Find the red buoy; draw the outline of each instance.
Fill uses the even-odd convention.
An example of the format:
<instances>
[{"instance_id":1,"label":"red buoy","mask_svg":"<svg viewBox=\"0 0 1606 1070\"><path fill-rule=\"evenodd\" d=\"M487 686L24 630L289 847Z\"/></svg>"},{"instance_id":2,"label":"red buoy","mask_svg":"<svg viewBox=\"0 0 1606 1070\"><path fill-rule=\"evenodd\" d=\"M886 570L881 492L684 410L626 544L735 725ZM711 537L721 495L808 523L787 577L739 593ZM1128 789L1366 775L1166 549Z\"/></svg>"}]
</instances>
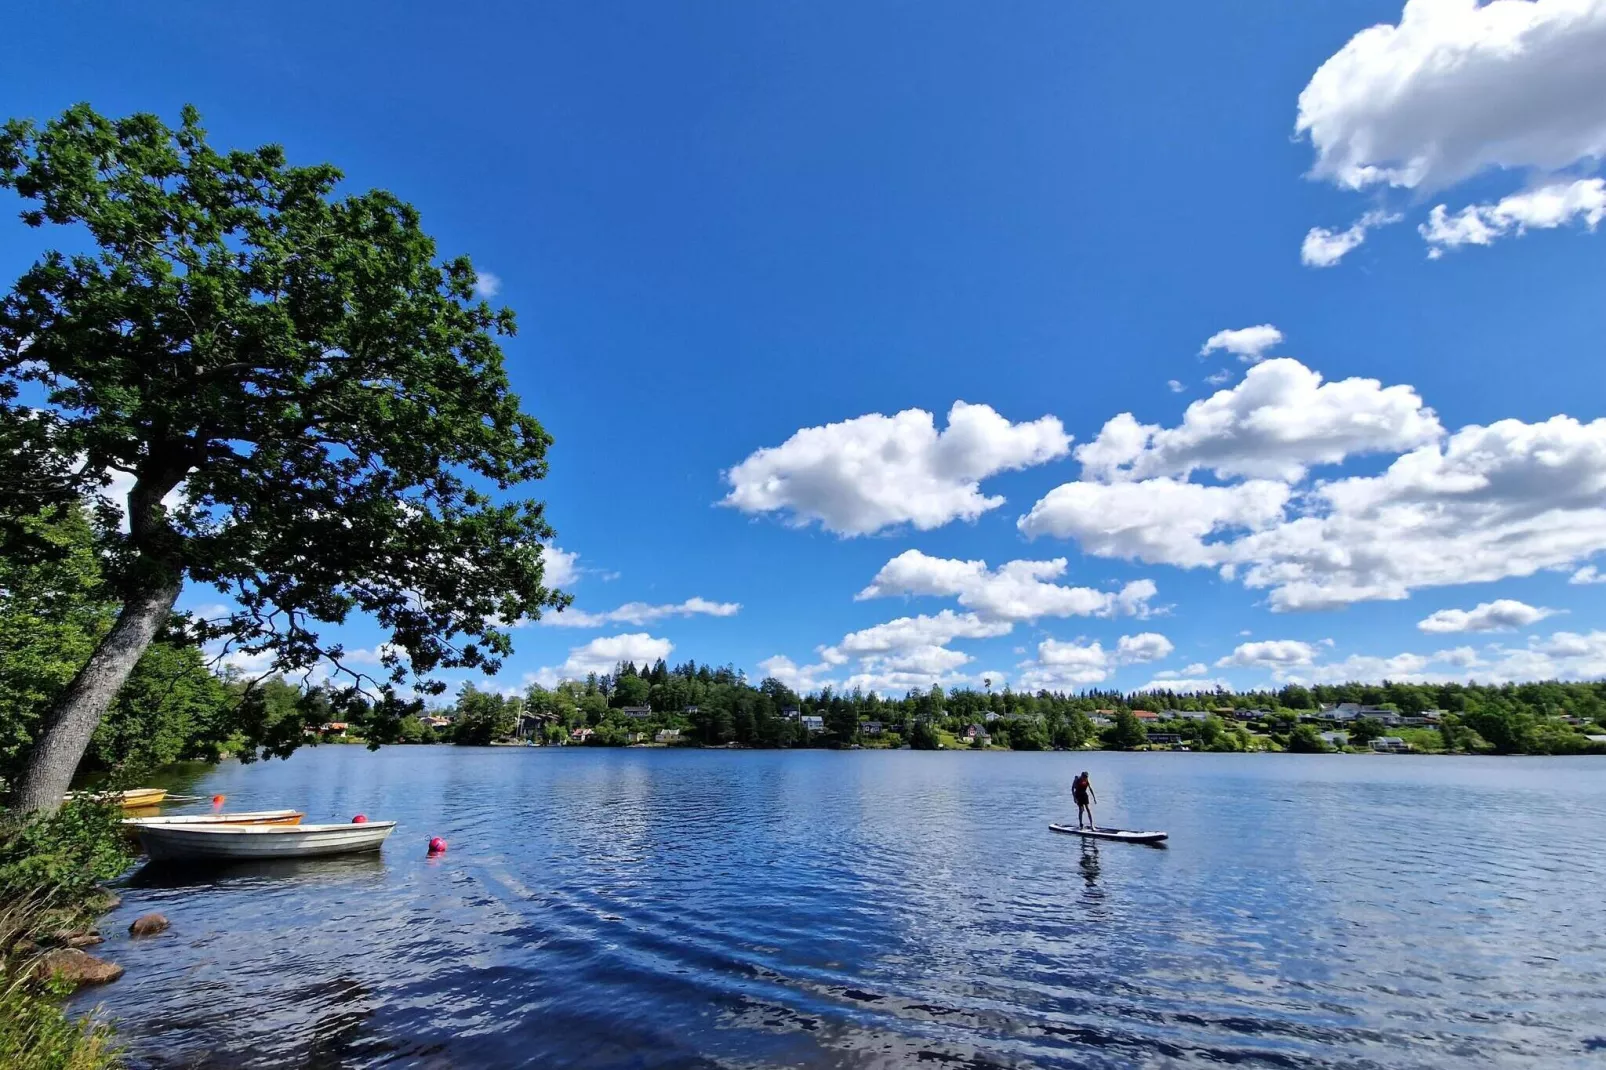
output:
<instances>
[{"instance_id":1,"label":"red buoy","mask_svg":"<svg viewBox=\"0 0 1606 1070\"><path fill-rule=\"evenodd\" d=\"M443 853L447 850L447 842L442 838L437 836L432 838L429 842L428 849L428 853L432 855L436 854Z\"/></svg>"},{"instance_id":2,"label":"red buoy","mask_svg":"<svg viewBox=\"0 0 1606 1070\"><path fill-rule=\"evenodd\" d=\"M221 806L224 804L226 797L222 794L217 794L212 797L212 802L214 806Z\"/></svg>"},{"instance_id":3,"label":"red buoy","mask_svg":"<svg viewBox=\"0 0 1606 1070\"><path fill-rule=\"evenodd\" d=\"M359 824L366 823L369 819L363 814L357 814L352 820L352 824Z\"/></svg>"}]
</instances>

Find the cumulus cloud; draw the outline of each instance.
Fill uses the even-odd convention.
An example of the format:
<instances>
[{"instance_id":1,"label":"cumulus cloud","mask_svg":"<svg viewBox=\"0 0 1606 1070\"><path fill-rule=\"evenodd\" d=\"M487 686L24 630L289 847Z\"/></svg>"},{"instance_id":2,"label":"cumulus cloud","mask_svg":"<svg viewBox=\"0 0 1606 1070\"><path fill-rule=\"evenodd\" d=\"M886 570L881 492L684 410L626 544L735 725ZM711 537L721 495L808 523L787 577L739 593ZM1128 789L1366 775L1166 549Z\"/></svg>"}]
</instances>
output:
<instances>
[{"instance_id":1,"label":"cumulus cloud","mask_svg":"<svg viewBox=\"0 0 1606 1070\"><path fill-rule=\"evenodd\" d=\"M999 620L983 620L974 613L958 614L948 609L937 614L903 617L848 634L838 644L820 649L826 663L840 664L852 657L885 655L934 646L942 646L958 638L987 638L1008 634L1012 629L1011 622Z\"/></svg>"},{"instance_id":2,"label":"cumulus cloud","mask_svg":"<svg viewBox=\"0 0 1606 1070\"><path fill-rule=\"evenodd\" d=\"M1371 230L1397 222L1404 216L1375 209L1364 214L1347 228L1337 231L1319 227L1310 228L1303 240L1301 248L1301 262L1307 267L1324 268L1335 266L1352 251L1363 243Z\"/></svg>"},{"instance_id":3,"label":"cumulus cloud","mask_svg":"<svg viewBox=\"0 0 1606 1070\"><path fill-rule=\"evenodd\" d=\"M1471 610L1451 609L1440 610L1418 622L1418 629L1430 633L1454 633L1514 630L1525 628L1553 614L1555 610L1531 606L1513 599L1500 599L1480 604Z\"/></svg>"},{"instance_id":4,"label":"cumulus cloud","mask_svg":"<svg viewBox=\"0 0 1606 1070\"><path fill-rule=\"evenodd\" d=\"M1309 139L1316 153L1311 175L1353 190L1375 185L1428 189L1445 188L1488 168L1559 169L1606 153L1606 4L1598 0L1407 0L1398 25L1378 25L1359 32L1317 70L1299 97L1296 133Z\"/></svg>"},{"instance_id":5,"label":"cumulus cloud","mask_svg":"<svg viewBox=\"0 0 1606 1070\"><path fill-rule=\"evenodd\" d=\"M502 284L499 277L489 272L481 271L476 273L476 278L474 286L476 295L482 298L494 297L500 292Z\"/></svg>"},{"instance_id":6,"label":"cumulus cloud","mask_svg":"<svg viewBox=\"0 0 1606 1070\"><path fill-rule=\"evenodd\" d=\"M1267 350L1283 342L1285 335L1276 327L1269 323L1244 328L1221 330L1210 337L1199 350L1200 356L1206 356L1219 350L1235 355L1244 363L1254 364L1263 359Z\"/></svg>"},{"instance_id":7,"label":"cumulus cloud","mask_svg":"<svg viewBox=\"0 0 1606 1070\"><path fill-rule=\"evenodd\" d=\"M1184 384L1180 381L1175 379L1171 379L1167 381L1168 389L1174 393L1181 393L1186 389Z\"/></svg>"},{"instance_id":8,"label":"cumulus cloud","mask_svg":"<svg viewBox=\"0 0 1606 1070\"><path fill-rule=\"evenodd\" d=\"M1216 661L1217 667L1265 668L1281 669L1312 664L1316 656L1316 647L1309 643L1295 640L1268 640L1241 644L1236 647L1231 654Z\"/></svg>"},{"instance_id":9,"label":"cumulus cloud","mask_svg":"<svg viewBox=\"0 0 1606 1070\"><path fill-rule=\"evenodd\" d=\"M1599 572L1595 565L1587 565L1576 570L1569 579L1569 583L1575 585L1582 585L1602 583L1606 583L1606 575Z\"/></svg>"},{"instance_id":10,"label":"cumulus cloud","mask_svg":"<svg viewBox=\"0 0 1606 1070\"><path fill-rule=\"evenodd\" d=\"M1231 372L1224 368L1219 371L1211 375L1206 377L1205 381L1208 385L1217 386L1223 385L1231 380L1232 376Z\"/></svg>"},{"instance_id":11,"label":"cumulus cloud","mask_svg":"<svg viewBox=\"0 0 1606 1070\"><path fill-rule=\"evenodd\" d=\"M1108 483L1077 481L1053 489L1016 523L1020 531L1029 537L1050 536L1078 541L1084 551L1096 555L1186 566L1222 564L1232 545L1218 538L1234 531L1257 531L1279 523L1291 492L1286 483L1256 479L1232 486L1207 486L1161 477L1136 482Z\"/></svg>"},{"instance_id":12,"label":"cumulus cloud","mask_svg":"<svg viewBox=\"0 0 1606 1070\"><path fill-rule=\"evenodd\" d=\"M1448 436L1413 389L1359 378L1326 384L1297 362L1280 357L1253 367L1241 386L1195 403L1176 428L1140 425L1127 413L1110 420L1096 439L1077 450L1084 478L1053 489L1016 522L1023 534L1072 539L1088 554L1182 567L1215 567L1224 579L1265 591L1272 610L1323 609L1360 601L1403 599L1414 589L1530 575L1539 570L1575 567L1606 548L1606 418L1586 424L1565 415L1534 423L1512 420L1464 427ZM1307 484L1308 467L1372 451L1401 451L1381 473ZM1227 482L1208 485L1187 480L1199 468Z\"/></svg>"},{"instance_id":13,"label":"cumulus cloud","mask_svg":"<svg viewBox=\"0 0 1606 1070\"><path fill-rule=\"evenodd\" d=\"M1134 690L1140 693L1162 691L1168 691L1181 694L1199 694L1232 689L1232 684L1224 678L1214 678L1192 677L1162 673Z\"/></svg>"},{"instance_id":14,"label":"cumulus cloud","mask_svg":"<svg viewBox=\"0 0 1606 1070\"><path fill-rule=\"evenodd\" d=\"M989 407L959 401L949 411L947 428L938 433L932 413L913 408L889 417L878 413L824 426L801 429L779 446L759 449L723 475L732 488L721 503L750 514L781 513L798 527L817 522L827 530L846 536L865 535L905 523L926 531L958 519L972 520L1004 503L1003 497L983 495L979 482L997 473L1041 464L1067 454L1070 440L1058 419L1046 416L1032 422L1012 423Z\"/></svg>"},{"instance_id":15,"label":"cumulus cloud","mask_svg":"<svg viewBox=\"0 0 1606 1070\"><path fill-rule=\"evenodd\" d=\"M1496 580L1568 565L1606 548L1606 418L1586 425L1563 415L1535 425L1513 420L1463 428L1443 443L1421 447L1396 459L1382 475L1347 478L1320 486L1310 494L1307 514L1247 535L1235 543L1225 557L1243 565L1242 578L1247 586L1270 589L1273 609L1322 608L1360 600L1405 598L1414 588Z\"/></svg>"},{"instance_id":16,"label":"cumulus cloud","mask_svg":"<svg viewBox=\"0 0 1606 1070\"><path fill-rule=\"evenodd\" d=\"M1430 245L1429 257L1438 258L1445 250L1467 245L1489 245L1497 238L1513 234L1520 236L1531 229L1552 229L1579 221L1592 232L1606 215L1606 180L1593 178L1551 184L1505 197L1493 204L1470 205L1452 216L1444 203L1435 207L1418 231Z\"/></svg>"},{"instance_id":17,"label":"cumulus cloud","mask_svg":"<svg viewBox=\"0 0 1606 1070\"><path fill-rule=\"evenodd\" d=\"M543 572L543 582L550 588L565 588L575 583L579 579L578 552L570 552L553 545L544 547L542 551Z\"/></svg>"},{"instance_id":18,"label":"cumulus cloud","mask_svg":"<svg viewBox=\"0 0 1606 1070\"><path fill-rule=\"evenodd\" d=\"M1044 561L1016 560L990 570L984 560L959 560L934 557L911 549L888 561L855 599L861 600L898 595L956 597L959 604L989 619L1015 621L1034 620L1040 617L1146 615L1157 588L1149 579L1133 581L1115 593L1084 587L1069 587L1049 582L1063 575L1069 564L1063 557Z\"/></svg>"},{"instance_id":19,"label":"cumulus cloud","mask_svg":"<svg viewBox=\"0 0 1606 1070\"><path fill-rule=\"evenodd\" d=\"M534 676L535 680L548 687L562 681L583 679L590 673L604 674L611 673L620 661L650 665L660 659L667 659L674 648L672 641L641 632L596 638L583 645L572 648L562 666L541 668Z\"/></svg>"},{"instance_id":20,"label":"cumulus cloud","mask_svg":"<svg viewBox=\"0 0 1606 1070\"><path fill-rule=\"evenodd\" d=\"M1174 645L1166 636L1153 632L1147 632L1134 635L1123 635L1118 641L1116 653L1117 660L1126 663L1141 663L1161 660L1173 653Z\"/></svg>"},{"instance_id":21,"label":"cumulus cloud","mask_svg":"<svg viewBox=\"0 0 1606 1070\"><path fill-rule=\"evenodd\" d=\"M1170 475L1185 476L1203 467L1221 478L1243 476L1298 481L1312 464L1336 464L1355 454L1404 451L1436 440L1444 433L1436 415L1409 385L1384 386L1376 379L1354 378L1330 382L1295 359L1277 358L1253 366L1240 384L1190 404L1179 427L1140 424L1127 412L1108 421L1096 439L1077 448L1074 456L1082 462L1084 477L1112 481Z\"/></svg>"},{"instance_id":22,"label":"cumulus cloud","mask_svg":"<svg viewBox=\"0 0 1606 1070\"><path fill-rule=\"evenodd\" d=\"M539 620L542 625L564 627L595 627L623 623L639 625L669 617L684 617L704 615L722 618L736 615L742 608L739 602L715 602L699 597L693 597L680 603L670 604L627 603L611 611L593 613L572 609L545 615Z\"/></svg>"},{"instance_id":23,"label":"cumulus cloud","mask_svg":"<svg viewBox=\"0 0 1606 1070\"><path fill-rule=\"evenodd\" d=\"M1100 642L1064 641L1049 638L1039 642L1036 659L1020 663L1020 686L1026 690L1062 690L1092 685L1104 681L1121 665L1146 663L1162 659L1175 650L1172 643L1166 636L1151 632L1120 636L1113 651L1106 651Z\"/></svg>"},{"instance_id":24,"label":"cumulus cloud","mask_svg":"<svg viewBox=\"0 0 1606 1070\"><path fill-rule=\"evenodd\" d=\"M763 678L774 678L793 690L802 693L818 690L831 681L827 677L831 667L827 665L799 666L790 658L780 655L776 655L758 662Z\"/></svg>"}]
</instances>

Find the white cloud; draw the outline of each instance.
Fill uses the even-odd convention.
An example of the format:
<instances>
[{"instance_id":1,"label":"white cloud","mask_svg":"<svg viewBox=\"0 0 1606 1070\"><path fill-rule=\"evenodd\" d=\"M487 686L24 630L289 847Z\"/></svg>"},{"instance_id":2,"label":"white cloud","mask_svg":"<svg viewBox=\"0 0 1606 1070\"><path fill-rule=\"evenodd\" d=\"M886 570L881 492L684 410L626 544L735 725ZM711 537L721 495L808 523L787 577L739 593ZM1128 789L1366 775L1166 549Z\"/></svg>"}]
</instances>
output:
<instances>
[{"instance_id":1,"label":"white cloud","mask_svg":"<svg viewBox=\"0 0 1606 1070\"><path fill-rule=\"evenodd\" d=\"M546 614L539 621L542 625L565 627L596 627L620 623L640 625L668 617L684 617L703 615L723 618L736 615L742 607L738 602L715 602L699 597L693 597L681 603L673 604L651 604L640 602L627 603L611 611L593 613L572 609Z\"/></svg>"},{"instance_id":2,"label":"white cloud","mask_svg":"<svg viewBox=\"0 0 1606 1070\"><path fill-rule=\"evenodd\" d=\"M501 281L499 277L489 272L482 271L476 273L474 288L476 295L482 298L488 298L496 296L501 290Z\"/></svg>"},{"instance_id":3,"label":"white cloud","mask_svg":"<svg viewBox=\"0 0 1606 1070\"><path fill-rule=\"evenodd\" d=\"M1439 610L1419 622L1417 628L1429 633L1456 633L1523 629L1553 614L1554 610L1533 606L1511 599L1500 599L1480 604L1471 610L1451 609Z\"/></svg>"},{"instance_id":4,"label":"white cloud","mask_svg":"<svg viewBox=\"0 0 1606 1070\"><path fill-rule=\"evenodd\" d=\"M936 558L911 549L888 561L855 599L861 600L898 595L956 597L959 604L989 619L1014 621L1034 620L1040 617L1146 615L1157 589L1151 580L1129 582L1120 592L1107 592L1085 587L1068 587L1048 582L1065 574L1068 562L1063 557L1045 561L1015 560L990 571L985 561Z\"/></svg>"},{"instance_id":5,"label":"white cloud","mask_svg":"<svg viewBox=\"0 0 1606 1070\"><path fill-rule=\"evenodd\" d=\"M578 553L563 550L555 545L543 547L542 553L543 569L543 581L547 587L561 589L570 586L578 580L580 571L577 564Z\"/></svg>"},{"instance_id":6,"label":"white cloud","mask_svg":"<svg viewBox=\"0 0 1606 1070\"><path fill-rule=\"evenodd\" d=\"M1513 420L1463 428L1443 443L1423 447L1397 458L1382 475L1342 479L1313 490L1306 515L1243 537L1223 556L1245 566L1241 578L1250 587L1269 588L1274 609L1321 608L1359 600L1404 598L1414 588L1490 581L1568 565L1606 548L1606 418L1586 425L1563 415L1535 425Z\"/></svg>"},{"instance_id":7,"label":"white cloud","mask_svg":"<svg viewBox=\"0 0 1606 1070\"><path fill-rule=\"evenodd\" d=\"M1307 267L1322 268L1335 266L1349 253L1362 244L1370 230L1397 222L1403 217L1398 214L1376 210L1367 212L1344 230L1336 231L1320 227L1311 227L1303 240L1301 248L1301 262Z\"/></svg>"},{"instance_id":8,"label":"white cloud","mask_svg":"<svg viewBox=\"0 0 1606 1070\"><path fill-rule=\"evenodd\" d=\"M781 655L776 655L758 662L758 666L764 678L774 678L793 690L802 693L818 690L830 681L822 675L829 672L830 667L825 665L807 666L799 666L789 658Z\"/></svg>"},{"instance_id":9,"label":"white cloud","mask_svg":"<svg viewBox=\"0 0 1606 1070\"><path fill-rule=\"evenodd\" d=\"M1241 644L1236 647L1231 654L1216 661L1217 667L1235 667L1285 669L1290 667L1310 665L1316 657L1316 649L1312 644L1295 640L1268 640Z\"/></svg>"},{"instance_id":10,"label":"white cloud","mask_svg":"<svg viewBox=\"0 0 1606 1070\"><path fill-rule=\"evenodd\" d=\"M1606 546L1606 418L1586 424L1565 415L1532 424L1508 419L1443 435L1436 418L1410 387L1381 388L1375 381L1356 379L1325 385L1302 365L1281 357L1255 366L1240 386L1194 404L1178 428L1147 427L1124 414L1109 421L1097 439L1078 450L1085 478L1051 490L1016 522L1025 535L1074 539L1087 554L1183 567L1215 566L1223 579L1266 591L1272 610L1321 609L1359 601L1403 599L1416 589L1531 575L1538 570L1576 567ZM1306 466L1371 450L1395 450L1414 440L1423 443L1397 456L1382 473L1301 485ZM1190 473L1203 467L1222 479L1268 472L1281 477L1205 486L1162 473Z\"/></svg>"},{"instance_id":11,"label":"white cloud","mask_svg":"<svg viewBox=\"0 0 1606 1070\"><path fill-rule=\"evenodd\" d=\"M1228 369L1224 368L1211 375L1206 377L1205 381L1208 385L1217 386L1223 385L1231 380L1232 374Z\"/></svg>"},{"instance_id":12,"label":"white cloud","mask_svg":"<svg viewBox=\"0 0 1606 1070\"><path fill-rule=\"evenodd\" d=\"M1316 156L1311 175L1353 190L1378 184L1427 190L1445 188L1488 168L1528 168L1551 171L1606 154L1606 4L1599 0L1407 0L1398 25L1380 25L1361 31L1318 69L1300 95L1296 132L1310 139Z\"/></svg>"},{"instance_id":13,"label":"white cloud","mask_svg":"<svg viewBox=\"0 0 1606 1070\"><path fill-rule=\"evenodd\" d=\"M1185 677L1201 677L1208 673L1209 669L1204 662L1190 664L1181 671L1181 675Z\"/></svg>"},{"instance_id":14,"label":"white cloud","mask_svg":"<svg viewBox=\"0 0 1606 1070\"><path fill-rule=\"evenodd\" d=\"M984 620L972 613L957 614L950 610L944 610L937 614L900 618L851 633L834 646L822 648L820 652L827 663L841 664L849 658L891 654L931 646L943 646L957 638L987 638L1008 634L1013 628L1008 621Z\"/></svg>"},{"instance_id":15,"label":"white cloud","mask_svg":"<svg viewBox=\"0 0 1606 1070\"><path fill-rule=\"evenodd\" d=\"M1147 632L1134 635L1124 635L1119 638L1116 653L1117 660L1126 663L1143 663L1161 660L1173 653L1174 645L1167 637L1158 633Z\"/></svg>"},{"instance_id":16,"label":"white cloud","mask_svg":"<svg viewBox=\"0 0 1606 1070\"><path fill-rule=\"evenodd\" d=\"M1436 416L1410 385L1383 386L1378 380L1359 377L1330 382L1293 358L1277 358L1255 365L1240 384L1188 405L1181 425L1173 428L1140 424L1127 412L1108 421L1096 439L1077 448L1074 455L1083 464L1083 477L1111 481L1167 475L1185 476L1198 469L1209 469L1219 477L1248 476L1298 481L1311 464L1336 464L1350 456L1381 451L1396 452L1435 441L1444 433Z\"/></svg>"},{"instance_id":17,"label":"white cloud","mask_svg":"<svg viewBox=\"0 0 1606 1070\"><path fill-rule=\"evenodd\" d=\"M1064 690L1099 683L1105 680L1121 665L1146 663L1162 659L1175 650L1172 642L1165 636L1153 632L1120 636L1114 651L1106 651L1099 642L1064 641L1048 638L1038 644L1036 660L1021 662L1020 686L1026 690Z\"/></svg>"},{"instance_id":18,"label":"white cloud","mask_svg":"<svg viewBox=\"0 0 1606 1070\"><path fill-rule=\"evenodd\" d=\"M1027 537L1051 536L1076 540L1086 552L1102 556L1187 566L1222 563L1232 543L1204 540L1239 530L1259 530L1280 523L1291 488L1276 481L1254 480L1231 486L1205 486L1162 477L1143 481L1108 484L1082 481L1064 484L1052 490L1016 523Z\"/></svg>"},{"instance_id":19,"label":"white cloud","mask_svg":"<svg viewBox=\"0 0 1606 1070\"><path fill-rule=\"evenodd\" d=\"M1606 583L1606 575L1599 572L1596 566L1588 565L1580 568L1572 574L1569 580L1569 584L1580 585Z\"/></svg>"},{"instance_id":20,"label":"white cloud","mask_svg":"<svg viewBox=\"0 0 1606 1070\"><path fill-rule=\"evenodd\" d=\"M799 430L780 446L760 449L724 474L732 489L721 503L751 514L781 512L799 527L814 522L840 535L865 535L904 523L926 531L958 519L972 520L1004 503L1002 497L983 495L979 481L1000 472L1025 468L1062 457L1071 443L1058 419L1046 416L1033 422L1012 423L987 406L959 402L950 409L947 428L939 433L931 413L913 408L890 417L875 413L842 422Z\"/></svg>"},{"instance_id":21,"label":"white cloud","mask_svg":"<svg viewBox=\"0 0 1606 1070\"><path fill-rule=\"evenodd\" d=\"M1193 694L1214 692L1221 689L1231 690L1233 685L1223 678L1213 678L1175 677L1159 673L1155 678L1135 689L1138 693L1158 691L1169 691L1180 694L1187 693Z\"/></svg>"},{"instance_id":22,"label":"white cloud","mask_svg":"<svg viewBox=\"0 0 1606 1070\"><path fill-rule=\"evenodd\" d=\"M1244 363L1254 364L1263 359L1267 350L1283 342L1285 335L1276 327L1269 323L1244 328L1221 330L1210 337L1198 351L1202 357L1219 350L1234 354Z\"/></svg>"},{"instance_id":23,"label":"white cloud","mask_svg":"<svg viewBox=\"0 0 1606 1070\"><path fill-rule=\"evenodd\" d=\"M1175 379L1171 379L1166 382L1169 390L1174 393L1182 393L1185 389L1185 385L1180 381Z\"/></svg>"},{"instance_id":24,"label":"white cloud","mask_svg":"<svg viewBox=\"0 0 1606 1070\"><path fill-rule=\"evenodd\" d=\"M1470 205L1451 216L1445 204L1436 206L1418 230L1431 247L1429 257L1438 258L1446 249L1469 245L1489 245L1497 238L1514 233L1519 236L1531 229L1553 229L1579 220L1592 232L1606 215L1606 180L1593 178L1556 183L1510 195L1493 204Z\"/></svg>"},{"instance_id":25,"label":"white cloud","mask_svg":"<svg viewBox=\"0 0 1606 1070\"><path fill-rule=\"evenodd\" d=\"M619 662L632 662L638 665L650 665L660 659L667 659L675 647L668 639L654 637L644 632L596 638L583 645L572 648L562 666L541 668L533 677L544 686L551 686L563 680L582 679L591 673L603 674L611 673Z\"/></svg>"}]
</instances>

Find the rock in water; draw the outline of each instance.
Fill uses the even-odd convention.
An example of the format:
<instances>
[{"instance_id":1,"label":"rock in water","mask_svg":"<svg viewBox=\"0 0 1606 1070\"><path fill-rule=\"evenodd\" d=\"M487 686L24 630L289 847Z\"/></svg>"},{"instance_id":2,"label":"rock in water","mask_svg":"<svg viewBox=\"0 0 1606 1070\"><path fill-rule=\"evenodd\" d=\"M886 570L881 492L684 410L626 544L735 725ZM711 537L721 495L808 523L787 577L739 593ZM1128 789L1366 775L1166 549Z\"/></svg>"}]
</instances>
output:
<instances>
[{"instance_id":1,"label":"rock in water","mask_svg":"<svg viewBox=\"0 0 1606 1070\"><path fill-rule=\"evenodd\" d=\"M41 978L60 977L77 987L109 983L121 977L125 971L122 966L96 958L78 949L64 948L50 951L39 958L35 971Z\"/></svg>"},{"instance_id":2,"label":"rock in water","mask_svg":"<svg viewBox=\"0 0 1606 1070\"><path fill-rule=\"evenodd\" d=\"M169 927L169 920L159 913L150 913L137 918L129 927L130 934L136 937L154 935L164 931Z\"/></svg>"}]
</instances>

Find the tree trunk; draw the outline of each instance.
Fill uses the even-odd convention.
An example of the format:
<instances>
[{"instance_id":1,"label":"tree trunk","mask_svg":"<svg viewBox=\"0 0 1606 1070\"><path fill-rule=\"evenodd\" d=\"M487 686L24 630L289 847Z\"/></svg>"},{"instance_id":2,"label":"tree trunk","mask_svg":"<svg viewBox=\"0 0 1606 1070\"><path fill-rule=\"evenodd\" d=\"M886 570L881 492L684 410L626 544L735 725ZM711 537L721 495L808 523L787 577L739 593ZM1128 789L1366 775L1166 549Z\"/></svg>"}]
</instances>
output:
<instances>
[{"instance_id":1,"label":"tree trunk","mask_svg":"<svg viewBox=\"0 0 1606 1070\"><path fill-rule=\"evenodd\" d=\"M43 722L18 789L17 806L23 813L50 812L59 807L97 726L145 650L167 619L183 585L180 574L155 579L125 602L111 631L53 705Z\"/></svg>"}]
</instances>

